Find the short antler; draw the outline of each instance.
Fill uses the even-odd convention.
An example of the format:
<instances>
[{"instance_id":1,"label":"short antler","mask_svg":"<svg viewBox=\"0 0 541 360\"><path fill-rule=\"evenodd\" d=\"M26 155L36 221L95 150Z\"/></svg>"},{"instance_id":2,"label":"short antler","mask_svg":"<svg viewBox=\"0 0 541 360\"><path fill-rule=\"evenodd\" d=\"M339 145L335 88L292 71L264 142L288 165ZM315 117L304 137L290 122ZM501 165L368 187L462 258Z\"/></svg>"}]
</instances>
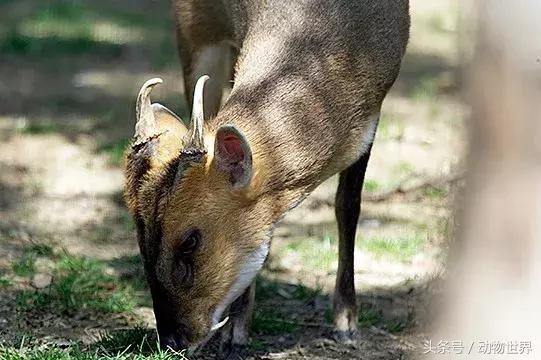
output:
<instances>
[{"instance_id":1,"label":"short antler","mask_svg":"<svg viewBox=\"0 0 541 360\"><path fill-rule=\"evenodd\" d=\"M195 87L191 121L190 128L188 136L188 148L195 149L199 149L203 150L205 146L204 143L203 129L204 117L204 106L203 102L204 92L204 88L205 82L209 79L209 75L202 75L198 80Z\"/></svg>"},{"instance_id":2,"label":"short antler","mask_svg":"<svg viewBox=\"0 0 541 360\"><path fill-rule=\"evenodd\" d=\"M144 83L139 92L136 103L136 115L137 121L135 127L134 141L133 145L135 146L146 142L150 139L158 135L158 130L156 126L156 123L149 96L154 86L163 82L161 78L152 78Z\"/></svg>"}]
</instances>

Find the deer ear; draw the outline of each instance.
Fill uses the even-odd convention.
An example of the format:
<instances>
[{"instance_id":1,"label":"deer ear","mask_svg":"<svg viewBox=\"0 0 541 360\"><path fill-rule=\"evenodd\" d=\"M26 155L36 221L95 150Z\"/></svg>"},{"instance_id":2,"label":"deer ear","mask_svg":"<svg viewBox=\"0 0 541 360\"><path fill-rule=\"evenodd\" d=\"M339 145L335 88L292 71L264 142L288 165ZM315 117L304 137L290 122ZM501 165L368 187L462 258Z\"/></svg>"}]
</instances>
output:
<instances>
[{"instance_id":1,"label":"deer ear","mask_svg":"<svg viewBox=\"0 0 541 360\"><path fill-rule=\"evenodd\" d=\"M241 188L247 186L250 182L252 175L252 153L248 141L242 132L233 125L223 125L218 128L216 133L214 151L214 158L215 166L218 170L227 174L231 183L234 188Z\"/></svg>"},{"instance_id":2,"label":"deer ear","mask_svg":"<svg viewBox=\"0 0 541 360\"><path fill-rule=\"evenodd\" d=\"M162 131L166 129L176 132L182 139L188 132L188 130L181 119L172 111L166 107L159 103L154 103L151 105L157 125Z\"/></svg>"}]
</instances>

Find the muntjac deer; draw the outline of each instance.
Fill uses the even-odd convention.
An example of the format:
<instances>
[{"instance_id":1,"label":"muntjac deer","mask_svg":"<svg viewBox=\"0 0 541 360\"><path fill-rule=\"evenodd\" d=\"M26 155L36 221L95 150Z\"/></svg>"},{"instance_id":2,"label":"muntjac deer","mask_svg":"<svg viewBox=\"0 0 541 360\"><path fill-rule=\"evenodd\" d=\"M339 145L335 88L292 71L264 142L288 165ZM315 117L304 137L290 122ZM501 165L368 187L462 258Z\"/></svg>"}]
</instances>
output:
<instances>
[{"instance_id":1,"label":"muntjac deer","mask_svg":"<svg viewBox=\"0 0 541 360\"><path fill-rule=\"evenodd\" d=\"M409 0L177 0L175 4L179 48L184 72L185 92L192 107L192 118L188 129L168 108L150 101L149 92L161 79L148 80L143 86L137 99L137 125L126 168L126 200L137 224L139 244L152 296L161 345L172 349L195 348L205 343L219 327L223 327L221 353L226 358L248 342L248 330L254 299L254 279L267 257L273 229L286 212L296 206L320 184L334 174L341 173L335 202L339 234L339 262L333 305L336 338L348 341L357 331L356 299L354 285L353 252L364 176L384 97L397 77L409 35ZM222 88L230 81L233 69L234 83L229 96L221 107Z\"/></svg>"}]
</instances>

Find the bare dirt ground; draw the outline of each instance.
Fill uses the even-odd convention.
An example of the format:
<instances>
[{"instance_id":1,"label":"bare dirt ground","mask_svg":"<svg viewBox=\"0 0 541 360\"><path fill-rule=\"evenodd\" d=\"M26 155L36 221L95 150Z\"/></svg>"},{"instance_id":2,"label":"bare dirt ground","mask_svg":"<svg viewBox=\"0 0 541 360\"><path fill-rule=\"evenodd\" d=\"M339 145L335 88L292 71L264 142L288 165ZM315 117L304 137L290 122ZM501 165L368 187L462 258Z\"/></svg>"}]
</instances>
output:
<instances>
[{"instance_id":1,"label":"bare dirt ground","mask_svg":"<svg viewBox=\"0 0 541 360\"><path fill-rule=\"evenodd\" d=\"M126 311L104 312L91 308L58 312L45 311L31 306L21 307L21 291L37 291L39 278L52 273L56 257L39 254L31 258L30 272L21 271L21 261L35 245L45 245L54 252L93 259L104 265L104 272L114 278L130 281L142 277L134 229L122 200L123 179L120 160L122 149L133 132L134 95L142 82L155 74L165 79L155 98L186 116L181 91L180 68L176 60L171 19L160 21L168 11L167 6L148 0L133 1L126 11L126 1L110 2L98 1L81 9L93 22L85 29L85 19L71 31L62 16L80 16L60 9L55 14L33 1L0 1L1 24L0 65L0 282L0 343L18 345L23 335L36 344L65 344L75 340L89 345L106 331L126 329L138 325L153 328L154 318L142 284L136 305ZM441 275L450 232L453 189L460 180L460 161L464 146L462 127L464 112L457 95L459 83L458 55L456 49L456 9L452 1L412 0L412 37L401 75L386 102L367 176L356 253L356 285L359 293L361 338L349 347L331 341L329 311L336 266L337 245L333 206L336 177L327 181L300 206L289 214L277 229L269 259L258 283L258 300L252 342L247 353L252 358L279 359L403 359L422 352L425 325L432 294L438 290L433 281ZM211 350L202 356L212 358Z\"/></svg>"}]
</instances>

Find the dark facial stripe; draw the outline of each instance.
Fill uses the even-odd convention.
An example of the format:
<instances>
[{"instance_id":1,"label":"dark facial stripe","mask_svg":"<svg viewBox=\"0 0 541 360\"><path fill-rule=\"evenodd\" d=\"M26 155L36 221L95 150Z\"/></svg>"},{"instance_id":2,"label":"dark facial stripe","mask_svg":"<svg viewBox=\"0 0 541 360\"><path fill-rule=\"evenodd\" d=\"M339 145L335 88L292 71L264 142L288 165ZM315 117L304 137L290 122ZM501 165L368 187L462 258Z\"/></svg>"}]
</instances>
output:
<instances>
[{"instance_id":1,"label":"dark facial stripe","mask_svg":"<svg viewBox=\"0 0 541 360\"><path fill-rule=\"evenodd\" d=\"M195 163L201 163L206 152L200 151L182 151L178 157L172 160L166 165L161 177L155 184L155 195L152 216L149 220L148 227L142 234L145 238L141 245L141 251L146 253L144 255L147 259L147 263L152 269L156 264L162 238L162 212L169 195L179 184L189 167Z\"/></svg>"}]
</instances>

